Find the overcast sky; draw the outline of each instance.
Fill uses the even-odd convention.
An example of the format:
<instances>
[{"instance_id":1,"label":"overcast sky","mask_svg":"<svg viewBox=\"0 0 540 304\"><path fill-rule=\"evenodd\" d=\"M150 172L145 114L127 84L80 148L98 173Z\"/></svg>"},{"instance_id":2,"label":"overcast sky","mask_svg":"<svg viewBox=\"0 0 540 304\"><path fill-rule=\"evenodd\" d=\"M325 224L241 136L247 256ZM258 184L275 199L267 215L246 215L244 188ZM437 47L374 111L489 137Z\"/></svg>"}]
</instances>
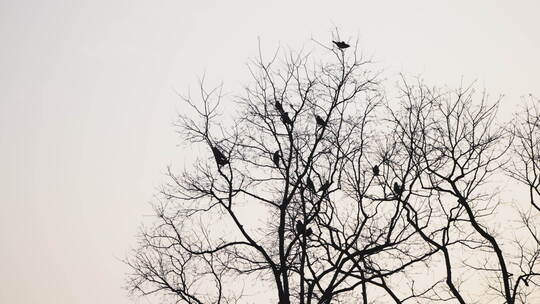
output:
<instances>
[{"instance_id":1,"label":"overcast sky","mask_svg":"<svg viewBox=\"0 0 540 304\"><path fill-rule=\"evenodd\" d=\"M39 304L151 303L146 300L129 299L122 288L127 270L120 261L134 245L139 224L152 213L149 203L163 179L167 164L183 164L189 152L182 147L172 125L176 113L183 109L175 91L183 92L196 87L198 77L205 71L211 83L224 82L225 89L233 92L248 79L246 61L257 54L258 36L264 49L273 50L279 45L292 48L311 47L310 37L329 44L331 29L338 26L345 40L358 38L362 49L373 56L389 75L400 72L422 74L429 83L455 85L463 78L468 81L475 80L493 94L505 93L504 108L518 103L521 95L532 93L539 97L540 49L540 1L358 1L209 1L139 1L131 0L55 1L0 0L0 304Z\"/></svg>"}]
</instances>

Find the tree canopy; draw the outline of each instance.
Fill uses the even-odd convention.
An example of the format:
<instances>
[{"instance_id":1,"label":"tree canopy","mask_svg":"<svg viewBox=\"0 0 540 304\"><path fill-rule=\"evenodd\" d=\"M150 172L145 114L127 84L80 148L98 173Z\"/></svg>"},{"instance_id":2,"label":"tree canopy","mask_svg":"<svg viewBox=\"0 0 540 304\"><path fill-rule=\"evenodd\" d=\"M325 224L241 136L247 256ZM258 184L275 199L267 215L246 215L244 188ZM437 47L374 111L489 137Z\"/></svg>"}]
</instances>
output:
<instances>
[{"instance_id":1,"label":"tree canopy","mask_svg":"<svg viewBox=\"0 0 540 304\"><path fill-rule=\"evenodd\" d=\"M209 90L201 83L199 98L188 96L183 99L194 114L181 114L178 121L179 130L187 143L201 147L207 151L182 172L168 171L170 182L164 186L155 205L156 222L142 231L139 246L125 261L132 269L127 286L135 293L145 295L158 293L177 303L437 303L532 303L538 298L540 242L538 231L540 208L540 114L536 99L531 96L510 124L501 122L497 114L500 99L493 100L470 84L452 89L432 87L419 78L401 76L397 88L398 94L389 95L386 84L370 60L361 56L357 46L337 39L327 44L316 44L327 56L320 58L301 52L276 53L269 61L259 57L248 66L252 80L239 95L231 100L224 100L220 88ZM221 123L220 108L234 103L238 111L230 128ZM528 200L506 203L499 195L501 191L527 192Z\"/></svg>"}]
</instances>

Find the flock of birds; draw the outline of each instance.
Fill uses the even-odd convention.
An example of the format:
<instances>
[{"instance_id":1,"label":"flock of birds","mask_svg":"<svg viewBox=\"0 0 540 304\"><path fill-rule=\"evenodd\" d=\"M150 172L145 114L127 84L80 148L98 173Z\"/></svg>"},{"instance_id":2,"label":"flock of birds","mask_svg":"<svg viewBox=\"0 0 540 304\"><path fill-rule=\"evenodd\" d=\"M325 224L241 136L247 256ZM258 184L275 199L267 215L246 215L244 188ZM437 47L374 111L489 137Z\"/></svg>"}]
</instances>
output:
<instances>
[{"instance_id":1,"label":"flock of birds","mask_svg":"<svg viewBox=\"0 0 540 304\"><path fill-rule=\"evenodd\" d=\"M212 151L216 161L219 167L229 164L229 161L225 155L216 147L212 146ZM279 113L282 120L284 124L288 125L292 125L292 122L288 114L288 112L284 111L283 105L277 100L275 102L275 106ZM350 47L350 45L343 41L331 41L339 48L337 49L343 50ZM317 125L322 127L326 127L327 123L321 116L315 115ZM280 156L279 151L276 151L273 156L273 161L279 169L279 160Z\"/></svg>"},{"instance_id":2,"label":"flock of birds","mask_svg":"<svg viewBox=\"0 0 540 304\"><path fill-rule=\"evenodd\" d=\"M216 162L219 168L230 163L228 158L215 146L211 146L212 151ZM285 125L291 126L292 122L288 114L284 109L282 103L276 100L274 106L279 113L282 121ZM322 184L318 191L317 191L313 182L308 175L306 182L307 189L314 193L320 192L325 193L329 190L330 184L328 181ZM306 229L306 225L301 221L297 219L296 226L296 231L298 235L310 236L313 232L311 228ZM397 182L395 182L393 186L393 190L397 197L401 197L405 187ZM280 167L280 157L281 159L280 150L273 152L272 161L279 170ZM327 121L318 115L315 115L316 125L323 128L327 126ZM343 41L331 41L341 50L343 50L350 47L350 45ZM380 176L380 169L378 165L372 166L372 172L374 176Z\"/></svg>"}]
</instances>

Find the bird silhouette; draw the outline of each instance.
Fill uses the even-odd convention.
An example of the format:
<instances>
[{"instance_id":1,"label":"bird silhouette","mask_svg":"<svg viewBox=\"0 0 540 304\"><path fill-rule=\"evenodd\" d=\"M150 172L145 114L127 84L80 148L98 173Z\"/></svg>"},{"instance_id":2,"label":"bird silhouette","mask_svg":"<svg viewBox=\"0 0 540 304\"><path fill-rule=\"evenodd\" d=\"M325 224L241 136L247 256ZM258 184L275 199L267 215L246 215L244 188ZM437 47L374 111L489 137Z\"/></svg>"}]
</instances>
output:
<instances>
[{"instance_id":1,"label":"bird silhouette","mask_svg":"<svg viewBox=\"0 0 540 304\"><path fill-rule=\"evenodd\" d=\"M315 187L313 182L310 178L309 176L307 179L306 185L308 189L312 192L316 192Z\"/></svg>"},{"instance_id":2,"label":"bird silhouette","mask_svg":"<svg viewBox=\"0 0 540 304\"><path fill-rule=\"evenodd\" d=\"M282 112L281 115L281 120L282 120L284 124L292 125L292 122L290 118L289 117L287 112Z\"/></svg>"},{"instance_id":3,"label":"bird silhouette","mask_svg":"<svg viewBox=\"0 0 540 304\"><path fill-rule=\"evenodd\" d=\"M399 197L402 195L404 188L403 186L396 182L395 182L393 186L393 189L396 195Z\"/></svg>"},{"instance_id":4,"label":"bird silhouette","mask_svg":"<svg viewBox=\"0 0 540 304\"><path fill-rule=\"evenodd\" d=\"M216 147L211 147L214 157L218 166L220 167L229 163L229 161L225 155Z\"/></svg>"},{"instance_id":5,"label":"bird silhouette","mask_svg":"<svg viewBox=\"0 0 540 304\"><path fill-rule=\"evenodd\" d=\"M275 108L281 113L285 112L284 111L282 104L277 100L275 100Z\"/></svg>"},{"instance_id":6,"label":"bird silhouette","mask_svg":"<svg viewBox=\"0 0 540 304\"><path fill-rule=\"evenodd\" d=\"M340 49L345 49L349 47L350 47L350 45L343 41L333 41L334 44Z\"/></svg>"},{"instance_id":7,"label":"bird silhouette","mask_svg":"<svg viewBox=\"0 0 540 304\"><path fill-rule=\"evenodd\" d=\"M314 231L310 228L308 228L305 233L306 237L309 237L313 232Z\"/></svg>"},{"instance_id":8,"label":"bird silhouette","mask_svg":"<svg viewBox=\"0 0 540 304\"><path fill-rule=\"evenodd\" d=\"M305 228L303 223L301 222L303 221L297 220L296 225L296 230L299 235L303 234L305 232Z\"/></svg>"},{"instance_id":9,"label":"bird silhouette","mask_svg":"<svg viewBox=\"0 0 540 304\"><path fill-rule=\"evenodd\" d=\"M273 161L277 168L280 168L280 161L279 163L280 154L279 150L277 151L275 151L273 155Z\"/></svg>"},{"instance_id":10,"label":"bird silhouette","mask_svg":"<svg viewBox=\"0 0 540 304\"><path fill-rule=\"evenodd\" d=\"M378 165L374 165L372 169L374 177L375 176L379 176L380 172L379 166Z\"/></svg>"},{"instance_id":11,"label":"bird silhouette","mask_svg":"<svg viewBox=\"0 0 540 304\"><path fill-rule=\"evenodd\" d=\"M326 192L329 188L330 187L330 183L327 181L320 187L319 192Z\"/></svg>"},{"instance_id":12,"label":"bird silhouette","mask_svg":"<svg viewBox=\"0 0 540 304\"><path fill-rule=\"evenodd\" d=\"M324 127L327 125L326 121L320 116L319 115L315 115L315 117L317 125Z\"/></svg>"}]
</instances>

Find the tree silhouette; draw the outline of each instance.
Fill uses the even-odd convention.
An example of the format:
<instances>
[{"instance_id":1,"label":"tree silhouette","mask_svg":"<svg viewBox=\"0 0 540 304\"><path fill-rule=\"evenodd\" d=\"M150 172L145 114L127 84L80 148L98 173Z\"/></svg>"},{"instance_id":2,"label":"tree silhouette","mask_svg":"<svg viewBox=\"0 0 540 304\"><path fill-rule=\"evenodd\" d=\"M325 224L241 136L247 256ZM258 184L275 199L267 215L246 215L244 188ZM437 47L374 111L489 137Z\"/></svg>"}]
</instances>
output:
<instances>
[{"instance_id":1,"label":"tree silhouette","mask_svg":"<svg viewBox=\"0 0 540 304\"><path fill-rule=\"evenodd\" d=\"M492 226L495 216L502 205L490 183L505 172L528 186L531 193L538 194L538 132L538 112L530 111L510 129L496 125L497 102L490 104L486 95L476 93L473 87L463 87L453 90L430 88L417 78L412 85L404 76L399 83L399 96L387 97L378 74L354 48L334 41L337 47L322 46L332 57L315 65L306 54L287 53L281 64L275 55L269 62L259 57L250 67L253 82L237 100L241 110L232 127L226 128L219 123L218 111L222 96L219 89L207 91L201 83L200 102L186 96L185 101L198 115L181 115L178 124L188 143L209 147L214 156L197 159L190 168L178 174L169 168L170 183L163 187L159 201L155 206L157 222L141 232L139 248L125 261L133 269L128 281L130 290L144 295L160 293L179 303L352 303L478 303L488 298L495 303L530 303L538 298L540 244L536 228L539 222L533 213L520 213L520 228L525 231L513 239L507 238ZM517 152L517 162L512 162L510 150ZM531 194L531 206L539 207Z\"/></svg>"},{"instance_id":2,"label":"tree silhouette","mask_svg":"<svg viewBox=\"0 0 540 304\"><path fill-rule=\"evenodd\" d=\"M515 145L513 147L513 151L516 157L514 159L511 166L508 171L509 175L519 182L527 186L529 194L530 205L540 212L540 204L538 200L540 196L540 105L539 101L530 96L530 102L525 104L525 107L521 115L517 116L513 125L512 132L516 139Z\"/></svg>"}]
</instances>

